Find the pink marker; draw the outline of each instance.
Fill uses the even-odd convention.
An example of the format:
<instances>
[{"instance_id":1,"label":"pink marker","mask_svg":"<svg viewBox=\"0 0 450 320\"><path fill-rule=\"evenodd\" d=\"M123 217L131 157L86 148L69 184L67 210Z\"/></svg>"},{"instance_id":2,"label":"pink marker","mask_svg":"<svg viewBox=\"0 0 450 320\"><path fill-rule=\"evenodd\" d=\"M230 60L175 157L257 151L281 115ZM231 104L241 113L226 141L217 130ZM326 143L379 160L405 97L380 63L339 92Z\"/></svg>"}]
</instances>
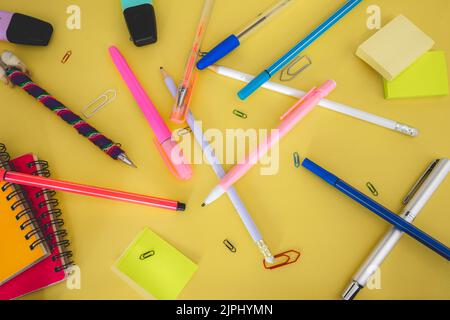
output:
<instances>
[{"instance_id":1,"label":"pink marker","mask_svg":"<svg viewBox=\"0 0 450 320\"><path fill-rule=\"evenodd\" d=\"M215 189L208 196L202 206L205 206L210 204L222 196L230 187L247 173L267 152L298 124L305 116L311 112L316 105L336 88L336 82L329 80L318 88L314 88L294 105L288 112L281 117L282 123L277 127L278 131L270 135L266 141L262 142L259 147L248 155L243 164L239 164L232 168Z\"/></svg>"},{"instance_id":2,"label":"pink marker","mask_svg":"<svg viewBox=\"0 0 450 320\"><path fill-rule=\"evenodd\" d=\"M108 49L112 59L141 109L149 124L156 136L155 143L169 169L178 179L185 180L189 180L193 174L192 168L187 162L182 153L182 152L177 143L172 140L172 133L162 118L151 100L136 77L117 47L113 46ZM174 159L175 156L180 159Z\"/></svg>"}]
</instances>

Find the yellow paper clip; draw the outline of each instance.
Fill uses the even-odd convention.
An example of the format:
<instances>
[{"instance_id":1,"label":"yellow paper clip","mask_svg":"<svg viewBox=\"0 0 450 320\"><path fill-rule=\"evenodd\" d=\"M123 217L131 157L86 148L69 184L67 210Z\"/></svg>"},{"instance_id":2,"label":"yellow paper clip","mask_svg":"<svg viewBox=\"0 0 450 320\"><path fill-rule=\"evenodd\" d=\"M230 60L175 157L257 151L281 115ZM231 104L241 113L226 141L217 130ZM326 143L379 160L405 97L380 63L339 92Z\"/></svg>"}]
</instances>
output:
<instances>
[{"instance_id":1,"label":"yellow paper clip","mask_svg":"<svg viewBox=\"0 0 450 320\"><path fill-rule=\"evenodd\" d=\"M91 118L104 107L115 99L117 95L116 91L112 89L110 89L98 97L98 98L85 108L84 108L82 112L85 117L89 119L90 118Z\"/></svg>"},{"instance_id":2,"label":"yellow paper clip","mask_svg":"<svg viewBox=\"0 0 450 320\"><path fill-rule=\"evenodd\" d=\"M248 118L247 114L246 114L241 111L235 109L233 112L233 114L243 119L247 119Z\"/></svg>"},{"instance_id":3,"label":"yellow paper clip","mask_svg":"<svg viewBox=\"0 0 450 320\"><path fill-rule=\"evenodd\" d=\"M67 51L63 58L62 57L61 63L65 64L68 61L72 54L72 51L70 50L68 51Z\"/></svg>"},{"instance_id":4,"label":"yellow paper clip","mask_svg":"<svg viewBox=\"0 0 450 320\"><path fill-rule=\"evenodd\" d=\"M302 73L303 72L312 65L312 61L307 55L303 55L297 57L283 69L280 76L280 80L284 82L287 82L292 80ZM295 72L294 68L298 65L302 65Z\"/></svg>"}]
</instances>

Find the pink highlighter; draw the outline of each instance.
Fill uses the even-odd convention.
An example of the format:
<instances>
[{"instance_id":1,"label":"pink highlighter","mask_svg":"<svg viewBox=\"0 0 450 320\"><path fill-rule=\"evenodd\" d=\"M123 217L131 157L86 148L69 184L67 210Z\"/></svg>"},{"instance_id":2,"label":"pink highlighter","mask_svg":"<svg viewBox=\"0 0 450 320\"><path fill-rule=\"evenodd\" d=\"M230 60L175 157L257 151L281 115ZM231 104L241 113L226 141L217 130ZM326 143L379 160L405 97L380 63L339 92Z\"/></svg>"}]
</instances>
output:
<instances>
[{"instance_id":1,"label":"pink highlighter","mask_svg":"<svg viewBox=\"0 0 450 320\"><path fill-rule=\"evenodd\" d=\"M180 180L188 180L192 177L193 173L192 167L186 160L179 145L174 141L172 139L172 133L160 115L152 101L148 96L117 47L112 46L108 49L112 59L141 109L156 137L154 141L164 160L170 171Z\"/></svg>"}]
</instances>

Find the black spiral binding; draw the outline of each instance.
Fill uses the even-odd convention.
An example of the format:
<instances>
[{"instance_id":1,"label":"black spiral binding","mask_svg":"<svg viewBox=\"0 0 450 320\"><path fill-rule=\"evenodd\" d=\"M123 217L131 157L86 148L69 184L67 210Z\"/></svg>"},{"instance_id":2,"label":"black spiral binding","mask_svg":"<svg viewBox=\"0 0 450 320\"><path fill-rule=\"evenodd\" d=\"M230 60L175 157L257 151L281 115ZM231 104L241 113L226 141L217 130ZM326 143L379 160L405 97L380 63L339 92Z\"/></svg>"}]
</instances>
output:
<instances>
[{"instance_id":1,"label":"black spiral binding","mask_svg":"<svg viewBox=\"0 0 450 320\"><path fill-rule=\"evenodd\" d=\"M60 218L62 212L58 207L60 202L55 198L56 192L52 190L45 189L29 196L34 196L38 198L44 195L46 196L46 200L39 202L39 208L47 207L47 205L50 209L44 212L37 218L42 219L49 216L53 217L52 221L43 225L44 230L52 226L53 226L56 231L49 233L43 241L46 241L51 251L52 251L59 246L61 252L52 256L52 260L55 261L62 258L63 264L59 267L55 267L55 272L60 272L68 269L75 264L71 259L73 255L72 251L66 250L70 245L70 240L65 239L68 235L67 231L61 228L64 226L64 220ZM47 161L38 160L27 164L29 168L37 167L39 169L31 173L36 176L50 177L49 165Z\"/></svg>"},{"instance_id":2,"label":"black spiral binding","mask_svg":"<svg viewBox=\"0 0 450 320\"><path fill-rule=\"evenodd\" d=\"M11 204L11 208L14 212L21 208L23 210L16 214L15 218L20 223L20 229L24 230L30 226L31 230L25 234L25 239L30 240L35 234L36 240L29 246L32 251L41 244L44 239L40 224L40 220L36 218L36 214L27 201L25 192L20 187L10 183L5 183L0 189L2 193L7 193L6 197L7 201L11 201L16 198L20 199ZM0 168L10 169L10 158L5 145L0 143ZM21 221L24 217L27 219L23 222Z\"/></svg>"}]
</instances>

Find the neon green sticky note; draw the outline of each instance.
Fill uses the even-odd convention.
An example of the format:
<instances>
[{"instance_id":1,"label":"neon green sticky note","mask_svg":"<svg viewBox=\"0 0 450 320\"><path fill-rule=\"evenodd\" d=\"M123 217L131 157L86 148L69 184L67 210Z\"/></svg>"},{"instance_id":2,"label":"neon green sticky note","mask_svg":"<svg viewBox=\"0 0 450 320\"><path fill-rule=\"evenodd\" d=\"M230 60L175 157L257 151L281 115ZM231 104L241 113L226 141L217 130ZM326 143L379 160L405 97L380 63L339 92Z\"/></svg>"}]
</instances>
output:
<instances>
[{"instance_id":1,"label":"neon green sticky note","mask_svg":"<svg viewBox=\"0 0 450 320\"><path fill-rule=\"evenodd\" d=\"M137 237L123 254L113 267L113 270L126 281L130 281L132 285L145 294L161 300L175 300L197 270L197 265L168 243L162 239L147 227Z\"/></svg>"},{"instance_id":2,"label":"neon green sticky note","mask_svg":"<svg viewBox=\"0 0 450 320\"><path fill-rule=\"evenodd\" d=\"M384 80L385 98L387 99L423 97L444 96L449 94L449 89L447 69L445 54L443 51L430 51L424 55L410 67L395 79L391 81Z\"/></svg>"}]
</instances>

